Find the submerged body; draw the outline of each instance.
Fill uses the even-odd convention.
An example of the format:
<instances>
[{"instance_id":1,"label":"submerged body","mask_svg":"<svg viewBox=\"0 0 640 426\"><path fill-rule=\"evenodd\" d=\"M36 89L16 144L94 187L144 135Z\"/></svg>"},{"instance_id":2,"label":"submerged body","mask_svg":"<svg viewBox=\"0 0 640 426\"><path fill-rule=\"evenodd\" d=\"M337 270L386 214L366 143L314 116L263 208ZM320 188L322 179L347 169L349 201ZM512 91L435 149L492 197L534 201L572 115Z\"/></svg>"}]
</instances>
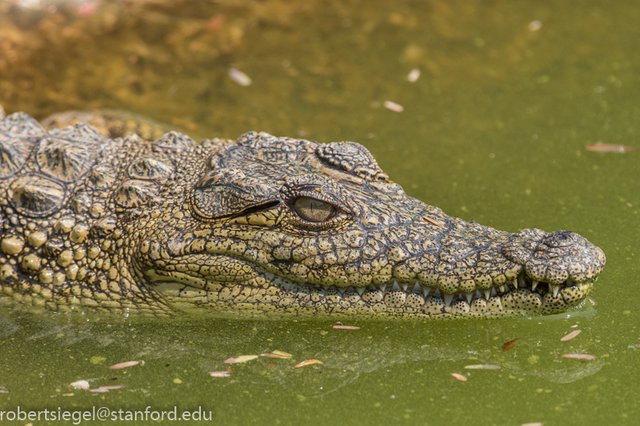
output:
<instances>
[{"instance_id":1,"label":"submerged body","mask_svg":"<svg viewBox=\"0 0 640 426\"><path fill-rule=\"evenodd\" d=\"M443 211L406 195L400 186L390 181L364 146L351 142L320 143L251 132L234 141L215 139L197 143L183 134L171 132L151 141L132 134L115 137L83 123L48 131L26 114L18 113L0 118L0 299L45 306L53 310L96 309L167 313L188 310L260 314L267 312L304 315L363 315L371 317L494 317L518 314L558 313L583 301L606 262L602 251L577 234L567 231L547 233L535 228L512 234L447 216ZM68 118L48 120L58 126Z\"/></svg>"}]
</instances>

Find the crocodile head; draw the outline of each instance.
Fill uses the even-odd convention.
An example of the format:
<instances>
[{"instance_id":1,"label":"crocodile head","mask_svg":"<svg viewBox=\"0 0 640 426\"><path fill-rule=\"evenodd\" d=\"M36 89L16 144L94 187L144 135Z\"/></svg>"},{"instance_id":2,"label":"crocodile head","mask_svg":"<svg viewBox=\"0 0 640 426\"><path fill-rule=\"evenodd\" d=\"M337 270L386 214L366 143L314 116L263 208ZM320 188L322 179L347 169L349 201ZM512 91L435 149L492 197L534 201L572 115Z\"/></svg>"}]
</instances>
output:
<instances>
[{"instance_id":1,"label":"crocodile head","mask_svg":"<svg viewBox=\"0 0 640 426\"><path fill-rule=\"evenodd\" d=\"M519 314L542 314L558 312L581 303L606 262L602 251L577 234L566 231L548 233L532 228L513 234L448 216L441 210L406 195L399 185L390 181L367 150L355 142L339 142L324 144L251 132L242 136L237 143L218 143L206 160L200 158L199 172L192 176L182 201L164 206L149 215L151 233L144 234L137 248L136 274L156 288L169 305L179 308L201 307L223 311L271 312L314 315L331 314L408 317L491 317Z\"/></svg>"}]
</instances>

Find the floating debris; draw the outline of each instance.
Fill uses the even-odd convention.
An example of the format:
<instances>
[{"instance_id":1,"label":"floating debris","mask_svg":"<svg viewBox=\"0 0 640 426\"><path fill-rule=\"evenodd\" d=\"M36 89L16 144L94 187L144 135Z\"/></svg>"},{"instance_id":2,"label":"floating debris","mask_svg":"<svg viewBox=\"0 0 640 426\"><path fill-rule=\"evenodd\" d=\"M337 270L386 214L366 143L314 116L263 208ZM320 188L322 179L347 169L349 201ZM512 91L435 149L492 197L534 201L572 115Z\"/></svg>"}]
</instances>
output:
<instances>
[{"instance_id":1,"label":"floating debris","mask_svg":"<svg viewBox=\"0 0 640 426\"><path fill-rule=\"evenodd\" d=\"M89 389L90 392L95 393L106 393L112 390L114 390L121 389L125 387L124 385L105 385L97 388L91 389Z\"/></svg>"},{"instance_id":2,"label":"floating debris","mask_svg":"<svg viewBox=\"0 0 640 426\"><path fill-rule=\"evenodd\" d=\"M530 22L527 27L529 31L533 32L537 32L538 31L542 28L542 24L541 21L537 20L534 20Z\"/></svg>"},{"instance_id":3,"label":"floating debris","mask_svg":"<svg viewBox=\"0 0 640 426\"><path fill-rule=\"evenodd\" d=\"M398 112L399 113L404 111L404 107L401 105L397 103L392 101L387 100L383 102L383 106L387 109L394 112Z\"/></svg>"},{"instance_id":4,"label":"floating debris","mask_svg":"<svg viewBox=\"0 0 640 426\"><path fill-rule=\"evenodd\" d=\"M520 338L519 337L512 340L508 341L503 344L501 348L503 352L505 352L512 349Z\"/></svg>"},{"instance_id":5,"label":"floating debris","mask_svg":"<svg viewBox=\"0 0 640 426\"><path fill-rule=\"evenodd\" d=\"M564 342L569 341L573 339L578 336L581 332L581 330L579 329L575 329L577 330L574 330L560 338L560 341Z\"/></svg>"},{"instance_id":6,"label":"floating debris","mask_svg":"<svg viewBox=\"0 0 640 426\"><path fill-rule=\"evenodd\" d=\"M468 377L462 374L456 373L451 373L451 376L455 379L462 382L466 382L468 381Z\"/></svg>"},{"instance_id":7,"label":"floating debris","mask_svg":"<svg viewBox=\"0 0 640 426\"><path fill-rule=\"evenodd\" d=\"M407 77L407 81L411 82L412 83L416 82L420 77L421 76L421 72L418 68L414 68L408 73Z\"/></svg>"},{"instance_id":8,"label":"floating debris","mask_svg":"<svg viewBox=\"0 0 640 426\"><path fill-rule=\"evenodd\" d=\"M590 360L595 360L597 357L594 355L588 354L574 353L570 353L568 354L562 354L561 357L564 358L568 359L585 360L592 361Z\"/></svg>"},{"instance_id":9,"label":"floating debris","mask_svg":"<svg viewBox=\"0 0 640 426\"><path fill-rule=\"evenodd\" d=\"M313 365L321 365L323 364L322 361L315 359L310 359L308 360L304 360L294 365L294 368L299 368L308 366Z\"/></svg>"},{"instance_id":10,"label":"floating debris","mask_svg":"<svg viewBox=\"0 0 640 426\"><path fill-rule=\"evenodd\" d=\"M86 380L79 380L74 382L70 383L70 387L77 390L86 390L90 389L90 385L88 381Z\"/></svg>"},{"instance_id":11,"label":"floating debris","mask_svg":"<svg viewBox=\"0 0 640 426\"><path fill-rule=\"evenodd\" d=\"M209 371L208 373L211 377L218 378L224 378L229 377L231 376L231 372L227 370L224 370L220 371Z\"/></svg>"},{"instance_id":12,"label":"floating debris","mask_svg":"<svg viewBox=\"0 0 640 426\"><path fill-rule=\"evenodd\" d=\"M586 150L588 151L602 153L619 153L619 154L637 151L640 151L640 147L620 144L612 144L597 142L597 143L586 145Z\"/></svg>"},{"instance_id":13,"label":"floating debris","mask_svg":"<svg viewBox=\"0 0 640 426\"><path fill-rule=\"evenodd\" d=\"M337 323L333 325L333 329L340 330L360 330L360 327L358 326L349 325L345 325L340 322L337 322Z\"/></svg>"},{"instance_id":14,"label":"floating debris","mask_svg":"<svg viewBox=\"0 0 640 426\"><path fill-rule=\"evenodd\" d=\"M236 83L239 85L244 87L248 86L252 84L252 80L248 75L241 71L233 67L229 69L228 74L231 79Z\"/></svg>"},{"instance_id":15,"label":"floating debris","mask_svg":"<svg viewBox=\"0 0 640 426\"><path fill-rule=\"evenodd\" d=\"M501 368L499 365L489 364L471 364L473 365L468 365L464 366L465 369L474 370L497 370Z\"/></svg>"},{"instance_id":16,"label":"floating debris","mask_svg":"<svg viewBox=\"0 0 640 426\"><path fill-rule=\"evenodd\" d=\"M132 367L138 365L143 365L143 362L139 360L130 360L132 361L127 361L118 363L110 366L109 368L112 370L117 370Z\"/></svg>"},{"instance_id":17,"label":"floating debris","mask_svg":"<svg viewBox=\"0 0 640 426\"><path fill-rule=\"evenodd\" d=\"M529 423L524 423L520 425L522 426L543 426L543 423L541 422L531 422Z\"/></svg>"},{"instance_id":18,"label":"floating debris","mask_svg":"<svg viewBox=\"0 0 640 426\"><path fill-rule=\"evenodd\" d=\"M258 355L239 355L241 356L234 357L230 357L225 360L224 363L229 364L234 364L245 363L254 360L258 358Z\"/></svg>"},{"instance_id":19,"label":"floating debris","mask_svg":"<svg viewBox=\"0 0 640 426\"><path fill-rule=\"evenodd\" d=\"M290 359L292 358L292 354L285 352L277 350L274 350L273 352L261 354L260 356L267 358L278 359Z\"/></svg>"}]
</instances>

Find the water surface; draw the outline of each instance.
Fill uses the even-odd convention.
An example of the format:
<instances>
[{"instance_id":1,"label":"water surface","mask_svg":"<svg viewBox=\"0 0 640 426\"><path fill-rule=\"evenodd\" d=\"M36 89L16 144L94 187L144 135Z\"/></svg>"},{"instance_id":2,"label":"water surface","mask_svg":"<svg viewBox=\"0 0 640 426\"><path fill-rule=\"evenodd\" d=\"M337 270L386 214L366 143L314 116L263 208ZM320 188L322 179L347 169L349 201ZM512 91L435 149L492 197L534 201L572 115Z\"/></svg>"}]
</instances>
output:
<instances>
[{"instance_id":1,"label":"water surface","mask_svg":"<svg viewBox=\"0 0 640 426\"><path fill-rule=\"evenodd\" d=\"M7 111L24 110L38 117L66 109L117 108L143 114L198 136L234 137L253 129L323 141L356 140L366 145L393 179L414 196L444 209L447 213L513 232L524 227L575 230L605 249L609 261L589 301L580 311L566 315L486 321L420 322L350 321L362 328L356 331L334 330L332 320L269 321L199 318L139 321L119 317L102 321L0 311L0 409L105 406L112 408L207 408L219 424L244 424L444 424L633 424L640 414L637 398L640 387L640 313L635 295L640 269L638 261L640 234L640 153L602 154L585 151L585 145L597 142L640 145L639 7L619 2L577 1L570 4L517 1L343 1L330 6L322 2L155 2L84 2L8 1L0 3L0 102ZM229 356L266 353L274 349L292 353L292 360L260 359L232 366L231 378L211 378L207 372L226 369ZM125 388L99 394L70 389L69 382L86 379L94 386L124 384ZM228 76L232 67L249 75L252 84L243 87ZM107 366L133 358L145 364L113 372ZM563 353L593 354L595 361L560 358ZM292 366L303 359L320 359L324 364L296 369ZM499 370L467 370L473 364L498 365ZM583 332L570 342L559 338L577 328ZM384 108L385 100L402 105L402 113ZM515 348L502 352L503 343L518 338ZM406 80L412 69L421 71L416 82ZM450 373L466 374L467 382L456 381Z\"/></svg>"}]
</instances>

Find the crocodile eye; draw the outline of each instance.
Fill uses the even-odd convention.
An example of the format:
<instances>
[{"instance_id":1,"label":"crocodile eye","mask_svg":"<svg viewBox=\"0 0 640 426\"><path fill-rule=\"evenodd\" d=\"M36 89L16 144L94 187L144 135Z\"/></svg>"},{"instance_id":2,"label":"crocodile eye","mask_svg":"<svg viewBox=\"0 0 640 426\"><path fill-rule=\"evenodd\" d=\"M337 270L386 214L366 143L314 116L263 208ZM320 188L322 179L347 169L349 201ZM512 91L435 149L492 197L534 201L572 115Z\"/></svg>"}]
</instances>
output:
<instances>
[{"instance_id":1,"label":"crocodile eye","mask_svg":"<svg viewBox=\"0 0 640 426\"><path fill-rule=\"evenodd\" d=\"M327 221L333 218L336 213L336 208L332 205L324 201L309 197L302 196L295 199L292 204L292 208L299 217L309 222L319 223Z\"/></svg>"}]
</instances>

